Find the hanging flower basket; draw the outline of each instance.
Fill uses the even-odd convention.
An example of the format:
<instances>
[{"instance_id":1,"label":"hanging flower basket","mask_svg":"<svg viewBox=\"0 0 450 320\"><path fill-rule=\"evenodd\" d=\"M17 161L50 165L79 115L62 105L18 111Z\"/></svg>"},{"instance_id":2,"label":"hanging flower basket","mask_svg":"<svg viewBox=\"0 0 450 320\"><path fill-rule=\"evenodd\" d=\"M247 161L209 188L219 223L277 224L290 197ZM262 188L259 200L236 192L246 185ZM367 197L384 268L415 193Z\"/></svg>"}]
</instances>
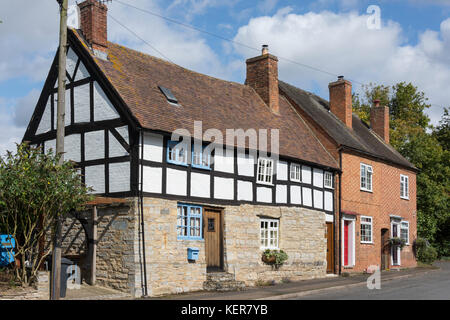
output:
<instances>
[{"instance_id":1,"label":"hanging flower basket","mask_svg":"<svg viewBox=\"0 0 450 320\"><path fill-rule=\"evenodd\" d=\"M262 261L268 264L270 264L278 266L282 265L288 258L288 255L282 250L272 250L268 249L263 252L262 257Z\"/></svg>"},{"instance_id":2,"label":"hanging flower basket","mask_svg":"<svg viewBox=\"0 0 450 320\"><path fill-rule=\"evenodd\" d=\"M388 240L388 242L392 247L397 246L395 247L400 247L400 249L404 249L402 248L406 245L406 241L404 239L397 237L393 237Z\"/></svg>"}]
</instances>

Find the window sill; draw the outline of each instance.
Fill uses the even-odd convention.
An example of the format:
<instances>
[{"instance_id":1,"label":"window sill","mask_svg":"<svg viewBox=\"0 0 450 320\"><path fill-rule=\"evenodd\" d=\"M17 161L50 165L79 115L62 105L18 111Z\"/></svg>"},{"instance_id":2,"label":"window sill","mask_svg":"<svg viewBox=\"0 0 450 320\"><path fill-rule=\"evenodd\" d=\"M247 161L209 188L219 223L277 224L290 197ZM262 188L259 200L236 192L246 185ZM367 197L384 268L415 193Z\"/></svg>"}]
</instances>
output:
<instances>
[{"instance_id":1,"label":"window sill","mask_svg":"<svg viewBox=\"0 0 450 320\"><path fill-rule=\"evenodd\" d=\"M206 167L202 166L192 165L192 168L207 170L210 170L208 171L213 170L209 167Z\"/></svg>"},{"instance_id":2,"label":"window sill","mask_svg":"<svg viewBox=\"0 0 450 320\"><path fill-rule=\"evenodd\" d=\"M367 245L374 245L374 242L362 242L361 240L360 244Z\"/></svg>"},{"instance_id":3,"label":"window sill","mask_svg":"<svg viewBox=\"0 0 450 320\"><path fill-rule=\"evenodd\" d=\"M175 162L167 160L167 163L170 164L177 165L185 167L188 167L188 164L179 162Z\"/></svg>"},{"instance_id":4,"label":"window sill","mask_svg":"<svg viewBox=\"0 0 450 320\"><path fill-rule=\"evenodd\" d=\"M410 198L408 197L399 197L403 200L408 200L409 202Z\"/></svg>"},{"instance_id":5,"label":"window sill","mask_svg":"<svg viewBox=\"0 0 450 320\"><path fill-rule=\"evenodd\" d=\"M373 190L364 189L360 188L360 191L364 192L373 193Z\"/></svg>"},{"instance_id":6,"label":"window sill","mask_svg":"<svg viewBox=\"0 0 450 320\"><path fill-rule=\"evenodd\" d=\"M272 183L264 182L260 182L258 181L255 183L262 185L269 186L273 187L275 185Z\"/></svg>"}]
</instances>

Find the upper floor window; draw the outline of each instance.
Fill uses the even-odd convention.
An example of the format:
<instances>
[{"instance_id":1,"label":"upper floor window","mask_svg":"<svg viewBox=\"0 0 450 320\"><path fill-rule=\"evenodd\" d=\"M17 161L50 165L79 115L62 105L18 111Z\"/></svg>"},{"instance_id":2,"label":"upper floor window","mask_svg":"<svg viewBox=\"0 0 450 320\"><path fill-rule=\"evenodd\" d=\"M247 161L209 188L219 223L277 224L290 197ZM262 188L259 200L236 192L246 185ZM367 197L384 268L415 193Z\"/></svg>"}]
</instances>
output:
<instances>
[{"instance_id":1,"label":"upper floor window","mask_svg":"<svg viewBox=\"0 0 450 320\"><path fill-rule=\"evenodd\" d=\"M189 205L183 204L179 204L177 208L177 235L178 239L198 240L202 239L202 207L200 206Z\"/></svg>"},{"instance_id":2,"label":"upper floor window","mask_svg":"<svg viewBox=\"0 0 450 320\"><path fill-rule=\"evenodd\" d=\"M168 142L167 153L167 162L176 164L187 165L187 145L180 142L174 141L170 141Z\"/></svg>"},{"instance_id":3,"label":"upper floor window","mask_svg":"<svg viewBox=\"0 0 450 320\"><path fill-rule=\"evenodd\" d=\"M259 183L268 184L272 184L273 171L274 161L270 159L264 158L259 158L258 161L257 182Z\"/></svg>"},{"instance_id":4,"label":"upper floor window","mask_svg":"<svg viewBox=\"0 0 450 320\"><path fill-rule=\"evenodd\" d=\"M372 217L361 216L360 229L361 227L361 243L372 243Z\"/></svg>"},{"instance_id":5,"label":"upper floor window","mask_svg":"<svg viewBox=\"0 0 450 320\"><path fill-rule=\"evenodd\" d=\"M325 172L324 175L324 187L329 188L333 188L333 174L330 172Z\"/></svg>"},{"instance_id":6,"label":"upper floor window","mask_svg":"<svg viewBox=\"0 0 450 320\"><path fill-rule=\"evenodd\" d=\"M406 244L409 244L409 222L405 221L403 221L401 222L400 231L400 235L401 239L405 240Z\"/></svg>"},{"instance_id":7,"label":"upper floor window","mask_svg":"<svg viewBox=\"0 0 450 320\"><path fill-rule=\"evenodd\" d=\"M360 166L360 189L366 191L372 191L372 177L373 173L372 166L361 163Z\"/></svg>"},{"instance_id":8,"label":"upper floor window","mask_svg":"<svg viewBox=\"0 0 450 320\"><path fill-rule=\"evenodd\" d=\"M300 182L301 180L301 167L299 164L291 163L290 170L290 180L293 181Z\"/></svg>"},{"instance_id":9,"label":"upper floor window","mask_svg":"<svg viewBox=\"0 0 450 320\"><path fill-rule=\"evenodd\" d=\"M260 249L278 249L279 235L279 219L260 219Z\"/></svg>"},{"instance_id":10,"label":"upper floor window","mask_svg":"<svg viewBox=\"0 0 450 320\"><path fill-rule=\"evenodd\" d=\"M210 154L206 154L203 152L205 148L201 147L201 148L193 146L192 155L192 167L207 169L210 169L211 158Z\"/></svg>"},{"instance_id":11,"label":"upper floor window","mask_svg":"<svg viewBox=\"0 0 450 320\"><path fill-rule=\"evenodd\" d=\"M409 177L405 175L400 175L400 197L404 199L409 199Z\"/></svg>"}]
</instances>

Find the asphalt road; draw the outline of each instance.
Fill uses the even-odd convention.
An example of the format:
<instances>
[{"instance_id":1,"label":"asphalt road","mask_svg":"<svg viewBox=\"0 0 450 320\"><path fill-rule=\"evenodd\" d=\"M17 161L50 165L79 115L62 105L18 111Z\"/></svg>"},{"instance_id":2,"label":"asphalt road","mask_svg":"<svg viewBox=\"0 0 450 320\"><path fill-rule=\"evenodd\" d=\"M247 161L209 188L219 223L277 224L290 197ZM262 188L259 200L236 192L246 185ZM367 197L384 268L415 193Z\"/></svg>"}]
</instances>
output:
<instances>
[{"instance_id":1,"label":"asphalt road","mask_svg":"<svg viewBox=\"0 0 450 320\"><path fill-rule=\"evenodd\" d=\"M383 282L381 277L381 289L375 289L369 290L365 285L363 286L330 291L296 298L293 300L310 300L314 299L327 300L450 300L450 261L445 262L438 262L434 264L442 269L436 270L423 274L415 275L408 278L397 279Z\"/></svg>"}]
</instances>

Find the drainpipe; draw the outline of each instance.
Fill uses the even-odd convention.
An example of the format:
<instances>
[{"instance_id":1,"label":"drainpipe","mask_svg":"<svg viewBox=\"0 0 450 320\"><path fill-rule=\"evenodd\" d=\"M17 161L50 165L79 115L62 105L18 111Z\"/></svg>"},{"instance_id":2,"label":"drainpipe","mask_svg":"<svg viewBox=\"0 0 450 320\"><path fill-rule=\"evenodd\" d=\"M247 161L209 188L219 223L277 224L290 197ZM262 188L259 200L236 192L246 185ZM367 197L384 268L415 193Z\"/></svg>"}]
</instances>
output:
<instances>
[{"instance_id":1,"label":"drainpipe","mask_svg":"<svg viewBox=\"0 0 450 320\"><path fill-rule=\"evenodd\" d=\"M143 195L143 167L144 145L144 136L143 131L144 130L140 129L140 136L141 152L139 161L140 171L140 182L139 186L140 186L139 192L140 208L141 223L142 241L143 264L143 268L144 270L143 274L144 278L144 296L148 296L147 277L146 263L145 244L145 229L144 218Z\"/></svg>"}]
</instances>

